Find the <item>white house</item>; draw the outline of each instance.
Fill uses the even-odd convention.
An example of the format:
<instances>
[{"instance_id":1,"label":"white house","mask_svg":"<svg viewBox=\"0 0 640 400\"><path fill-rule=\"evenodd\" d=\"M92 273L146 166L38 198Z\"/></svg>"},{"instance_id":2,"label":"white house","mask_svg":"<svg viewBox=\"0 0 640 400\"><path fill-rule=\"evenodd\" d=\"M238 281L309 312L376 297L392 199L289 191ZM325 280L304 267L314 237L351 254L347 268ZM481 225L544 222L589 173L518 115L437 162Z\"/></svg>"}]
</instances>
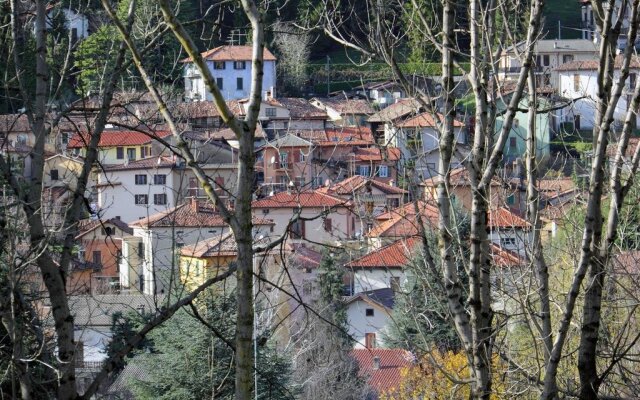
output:
<instances>
[{"instance_id":1,"label":"white house","mask_svg":"<svg viewBox=\"0 0 640 400\"><path fill-rule=\"evenodd\" d=\"M589 130L593 128L598 98L597 79L599 60L593 59L589 61L576 61L558 66L560 95L569 99L576 99L575 103L570 107L565 108L559 111L559 123L568 123L573 125L576 130ZM614 129L620 129L622 125L634 91L640 71L640 60L634 57L630 64L629 74L614 113ZM615 61L614 82L619 78L622 61L622 56L618 56ZM638 120L636 115L636 126Z\"/></svg>"},{"instance_id":2,"label":"white house","mask_svg":"<svg viewBox=\"0 0 640 400\"><path fill-rule=\"evenodd\" d=\"M105 165L97 174L95 189L95 211L101 219L119 218L126 222L134 222L142 218L168 210L175 206L182 191L176 190L182 183L186 188L186 183L177 179L179 175L173 172L178 167L173 159L169 157L153 157L118 165Z\"/></svg>"},{"instance_id":3,"label":"white house","mask_svg":"<svg viewBox=\"0 0 640 400\"><path fill-rule=\"evenodd\" d=\"M70 32L72 44L79 40L88 37L89 33L89 20L86 15L69 7L59 8L52 4L47 6L47 19L46 24L48 29L52 29L53 25L53 18L58 16L58 13L62 13L65 21L65 28Z\"/></svg>"},{"instance_id":4,"label":"white house","mask_svg":"<svg viewBox=\"0 0 640 400\"><path fill-rule=\"evenodd\" d=\"M218 88L226 99L241 99L249 96L251 89L252 61L252 46L223 45L207 51L201 54L216 82ZM212 94L206 89L204 80L191 58L181 60L184 64L185 99L189 101L213 100ZM265 47L263 61L263 74L262 90L263 98L274 97L276 88L276 57Z\"/></svg>"},{"instance_id":5,"label":"white house","mask_svg":"<svg viewBox=\"0 0 640 400\"><path fill-rule=\"evenodd\" d=\"M389 288L395 291L399 290L406 283L407 279L404 269L410 262L413 255L419 253L421 242L418 236L413 236L406 239L401 239L375 250L364 256L350 262L345 265L346 268L352 271L353 279L352 285L354 294L378 289Z\"/></svg>"},{"instance_id":6,"label":"white house","mask_svg":"<svg viewBox=\"0 0 640 400\"><path fill-rule=\"evenodd\" d=\"M574 61L584 61L593 59L597 54L597 48L593 41L582 39L556 39L554 40L540 40L535 42L534 49L534 65L533 67L538 87L547 87L558 88L558 75L555 69L563 64ZM522 60L525 50L525 43L521 42L516 45L505 48L502 53L499 62L500 70L498 77L506 81L512 81L517 80L522 64Z\"/></svg>"},{"instance_id":7,"label":"white house","mask_svg":"<svg viewBox=\"0 0 640 400\"><path fill-rule=\"evenodd\" d=\"M254 201L252 205L254 216L261 218L267 218L273 221L275 225L273 235L279 238L289 228L289 237L293 243L309 241L316 243L330 243L335 244L354 237L357 228L355 215L352 211L350 202L321 192L317 191L289 192L281 192L269 197ZM291 220L299 210L301 218L289 226Z\"/></svg>"},{"instance_id":8,"label":"white house","mask_svg":"<svg viewBox=\"0 0 640 400\"><path fill-rule=\"evenodd\" d=\"M391 319L391 314L394 304L394 291L389 288L383 288L355 294L345 301L348 327L348 333L355 341L354 348L369 348L384 347L383 337Z\"/></svg>"},{"instance_id":9,"label":"white house","mask_svg":"<svg viewBox=\"0 0 640 400\"><path fill-rule=\"evenodd\" d=\"M149 216L129 225L133 230L133 235L123 239L120 269L120 283L122 288L135 289L147 294L159 293L169 288L171 284L179 282L178 267L178 249L186 245L191 245L216 236L221 236L230 232L230 228L215 207L208 202L192 198L170 209ZM270 220L254 218L254 235L265 237L271 233L273 224Z\"/></svg>"}]
</instances>

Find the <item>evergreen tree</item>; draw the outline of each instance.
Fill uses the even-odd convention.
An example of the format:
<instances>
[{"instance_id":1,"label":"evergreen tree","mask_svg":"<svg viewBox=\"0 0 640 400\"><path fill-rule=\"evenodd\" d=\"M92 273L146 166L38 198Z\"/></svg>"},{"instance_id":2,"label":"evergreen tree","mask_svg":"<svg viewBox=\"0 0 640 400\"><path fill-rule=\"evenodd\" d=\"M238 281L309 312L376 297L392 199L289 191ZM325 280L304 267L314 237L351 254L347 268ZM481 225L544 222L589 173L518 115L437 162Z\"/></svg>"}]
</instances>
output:
<instances>
[{"instance_id":1,"label":"evergreen tree","mask_svg":"<svg viewBox=\"0 0 640 400\"><path fill-rule=\"evenodd\" d=\"M232 342L235 326L235 294L217 296L198 305L200 316L209 324L216 327L217 333L223 336L224 341L188 312L182 310L164 325L151 333L146 348L138 352L127 364L132 368L144 371L146 376L140 380L131 379L126 383L137 399L197 399L201 398L234 399L234 357L233 350L226 342ZM285 355L279 354L267 343L258 350L257 367L258 374L257 399L292 399L295 393L289 386L290 365Z\"/></svg>"}]
</instances>

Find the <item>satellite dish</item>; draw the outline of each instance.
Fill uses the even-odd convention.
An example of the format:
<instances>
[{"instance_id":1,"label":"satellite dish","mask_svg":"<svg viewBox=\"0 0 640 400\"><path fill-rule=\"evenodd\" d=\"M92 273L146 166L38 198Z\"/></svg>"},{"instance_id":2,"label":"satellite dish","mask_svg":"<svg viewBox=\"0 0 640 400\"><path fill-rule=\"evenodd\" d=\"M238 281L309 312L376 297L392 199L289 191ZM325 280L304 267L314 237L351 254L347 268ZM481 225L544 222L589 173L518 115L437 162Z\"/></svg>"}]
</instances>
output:
<instances>
[{"instance_id":1,"label":"satellite dish","mask_svg":"<svg viewBox=\"0 0 640 400\"><path fill-rule=\"evenodd\" d=\"M275 156L272 156L270 159L270 164L274 164L275 162Z\"/></svg>"},{"instance_id":2,"label":"satellite dish","mask_svg":"<svg viewBox=\"0 0 640 400\"><path fill-rule=\"evenodd\" d=\"M270 191L269 196L274 196L274 191L272 191L274 190Z\"/></svg>"}]
</instances>

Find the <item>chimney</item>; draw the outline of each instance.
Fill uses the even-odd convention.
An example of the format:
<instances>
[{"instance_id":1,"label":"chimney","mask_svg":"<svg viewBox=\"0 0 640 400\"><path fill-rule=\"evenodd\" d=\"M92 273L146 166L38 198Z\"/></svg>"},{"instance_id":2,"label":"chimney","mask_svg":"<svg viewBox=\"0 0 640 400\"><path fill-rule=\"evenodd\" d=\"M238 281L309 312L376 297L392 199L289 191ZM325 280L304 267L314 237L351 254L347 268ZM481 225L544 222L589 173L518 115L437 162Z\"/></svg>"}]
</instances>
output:
<instances>
[{"instance_id":1,"label":"chimney","mask_svg":"<svg viewBox=\"0 0 640 400\"><path fill-rule=\"evenodd\" d=\"M373 356L373 370L379 370L380 368L380 358L379 356L375 356L374 358Z\"/></svg>"},{"instance_id":2,"label":"chimney","mask_svg":"<svg viewBox=\"0 0 640 400\"><path fill-rule=\"evenodd\" d=\"M198 211L198 208L197 199L195 196L191 198L191 205L190 203L191 210L195 213L199 212Z\"/></svg>"}]
</instances>

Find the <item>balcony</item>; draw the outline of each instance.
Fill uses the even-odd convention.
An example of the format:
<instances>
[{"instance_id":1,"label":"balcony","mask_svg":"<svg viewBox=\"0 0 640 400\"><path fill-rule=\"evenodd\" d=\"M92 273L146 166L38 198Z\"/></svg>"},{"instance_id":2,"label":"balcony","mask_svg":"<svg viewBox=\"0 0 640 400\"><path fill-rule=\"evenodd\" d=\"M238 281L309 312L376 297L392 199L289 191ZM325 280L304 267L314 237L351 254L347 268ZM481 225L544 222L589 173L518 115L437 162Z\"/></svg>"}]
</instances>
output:
<instances>
[{"instance_id":1,"label":"balcony","mask_svg":"<svg viewBox=\"0 0 640 400\"><path fill-rule=\"evenodd\" d=\"M71 261L71 269L75 271L84 271L89 270L98 271L102 270L102 264L100 263L96 263L89 261L77 260L77 259Z\"/></svg>"}]
</instances>

